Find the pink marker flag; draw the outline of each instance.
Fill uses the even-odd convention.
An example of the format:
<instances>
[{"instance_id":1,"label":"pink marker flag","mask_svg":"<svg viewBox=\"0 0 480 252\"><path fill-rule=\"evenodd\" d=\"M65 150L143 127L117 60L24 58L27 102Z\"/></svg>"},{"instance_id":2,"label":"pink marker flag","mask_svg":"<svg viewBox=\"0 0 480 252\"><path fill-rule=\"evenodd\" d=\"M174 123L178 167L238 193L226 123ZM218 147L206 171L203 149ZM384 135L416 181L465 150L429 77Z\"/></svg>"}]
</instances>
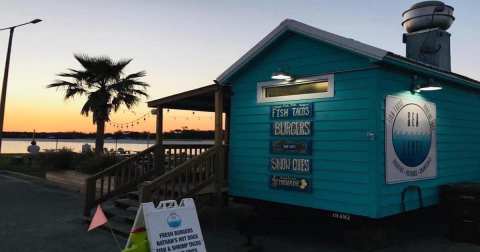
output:
<instances>
[{"instance_id":1,"label":"pink marker flag","mask_svg":"<svg viewBox=\"0 0 480 252\"><path fill-rule=\"evenodd\" d=\"M107 223L107 219L100 205L98 205L95 213L90 224L88 231L90 231Z\"/></svg>"}]
</instances>

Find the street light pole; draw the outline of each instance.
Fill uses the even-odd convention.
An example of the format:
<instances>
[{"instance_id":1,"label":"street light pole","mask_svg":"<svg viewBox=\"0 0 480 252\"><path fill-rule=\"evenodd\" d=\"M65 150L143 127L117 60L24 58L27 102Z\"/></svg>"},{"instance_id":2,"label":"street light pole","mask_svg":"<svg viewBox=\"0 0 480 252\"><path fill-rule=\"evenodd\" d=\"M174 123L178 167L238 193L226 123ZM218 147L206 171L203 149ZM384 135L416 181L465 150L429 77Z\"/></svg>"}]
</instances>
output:
<instances>
[{"instance_id":1,"label":"street light pole","mask_svg":"<svg viewBox=\"0 0 480 252\"><path fill-rule=\"evenodd\" d=\"M10 28L10 34L7 52L3 80L0 104L0 152L1 154L1 150L3 135L4 114L5 110L6 95L8 79L9 72L10 58L11 51L12 41L14 30L14 28Z\"/></svg>"},{"instance_id":2,"label":"street light pole","mask_svg":"<svg viewBox=\"0 0 480 252\"><path fill-rule=\"evenodd\" d=\"M0 30L0 31L9 29L10 33L8 47L6 57L5 67L3 79L2 90L0 99L0 154L1 152L2 142L3 138L3 134L4 116L6 99L6 95L8 80L9 70L12 41L15 27L23 26L29 24L34 24L38 23L42 21L41 19L34 19L32 21L14 26L9 27L1 29Z\"/></svg>"}]
</instances>

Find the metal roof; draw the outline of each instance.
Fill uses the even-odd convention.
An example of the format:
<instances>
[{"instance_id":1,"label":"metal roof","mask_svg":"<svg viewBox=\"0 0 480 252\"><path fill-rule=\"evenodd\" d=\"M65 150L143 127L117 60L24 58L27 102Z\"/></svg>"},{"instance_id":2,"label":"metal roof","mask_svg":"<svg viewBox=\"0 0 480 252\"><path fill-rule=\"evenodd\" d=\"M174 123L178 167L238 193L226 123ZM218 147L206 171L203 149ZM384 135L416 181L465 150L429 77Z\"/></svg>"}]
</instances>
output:
<instances>
[{"instance_id":1,"label":"metal roof","mask_svg":"<svg viewBox=\"0 0 480 252\"><path fill-rule=\"evenodd\" d=\"M214 96L215 92L220 88L222 88L228 91L228 87L215 84L204 86L199 88L179 93L162 98L147 102L148 107L159 107L172 109L189 110L212 112L216 111L215 110L214 105ZM225 94L224 99L224 108L226 112L229 108L229 96Z\"/></svg>"},{"instance_id":2,"label":"metal roof","mask_svg":"<svg viewBox=\"0 0 480 252\"><path fill-rule=\"evenodd\" d=\"M388 52L379 48L348 38L343 37L305 24L292 19L286 19L278 26L244 55L218 77L217 76L217 81L223 84L225 81L249 62L256 56L275 41L278 38L286 32L289 31L295 32L317 40L325 42L357 53L374 59L381 60Z\"/></svg>"},{"instance_id":3,"label":"metal roof","mask_svg":"<svg viewBox=\"0 0 480 252\"><path fill-rule=\"evenodd\" d=\"M270 45L276 41L280 36L289 31L303 35L350 51L370 58L385 63L411 71L417 72L428 75L433 75L438 78L462 84L476 88L480 88L480 82L471 78L458 74L438 68L438 67L404 57L382 49L351 39L334 34L314 27L292 19L286 19L278 26L219 76L217 77L217 81L222 84L227 85L227 81L231 77L260 53Z\"/></svg>"},{"instance_id":4,"label":"metal roof","mask_svg":"<svg viewBox=\"0 0 480 252\"><path fill-rule=\"evenodd\" d=\"M480 82L471 78L438 68L438 67L414 60L349 38L344 37L316 28L295 20L290 19L286 19L278 26L219 76L216 81L222 85L227 85L228 79L257 56L260 53L286 32L291 31L350 51L370 58L378 61L378 63L383 63L421 74L434 76L437 78L457 83L474 88L480 89ZM148 107L160 107L176 109L183 109L205 111L214 111L213 105L214 93L220 85L214 84L148 102ZM226 101L225 104L230 104Z\"/></svg>"}]
</instances>

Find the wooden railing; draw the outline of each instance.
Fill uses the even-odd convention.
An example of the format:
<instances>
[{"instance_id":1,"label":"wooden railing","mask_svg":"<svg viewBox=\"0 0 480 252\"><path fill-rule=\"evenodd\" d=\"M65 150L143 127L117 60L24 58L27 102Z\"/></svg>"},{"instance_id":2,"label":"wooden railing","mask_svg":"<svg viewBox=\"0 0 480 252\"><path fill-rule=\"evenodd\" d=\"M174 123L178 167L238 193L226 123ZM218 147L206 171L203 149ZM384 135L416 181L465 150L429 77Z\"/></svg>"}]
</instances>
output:
<instances>
[{"instance_id":1,"label":"wooden railing","mask_svg":"<svg viewBox=\"0 0 480 252\"><path fill-rule=\"evenodd\" d=\"M165 158L164 169L167 171L192 158L193 157L197 156L206 151L214 145L187 145L171 144L169 145L163 145L164 152L165 154Z\"/></svg>"},{"instance_id":2,"label":"wooden railing","mask_svg":"<svg viewBox=\"0 0 480 252\"><path fill-rule=\"evenodd\" d=\"M206 151L211 145L164 145L160 146L154 145L135 155L125 159L98 173L87 178L85 184L85 198L84 215L89 216L92 208L99 203L126 192L136 189L136 187L147 179L152 179L172 169L176 166ZM157 165L155 165L155 159L161 158Z\"/></svg>"},{"instance_id":3,"label":"wooden railing","mask_svg":"<svg viewBox=\"0 0 480 252\"><path fill-rule=\"evenodd\" d=\"M216 181L223 181L223 167L218 167L219 164L223 164L224 153L225 147L221 146L214 146L204 153L185 162L152 181L144 183L140 190L140 198L141 202L147 202L152 201L156 203L162 200L171 199L177 200L181 198L194 195L197 192Z\"/></svg>"}]
</instances>

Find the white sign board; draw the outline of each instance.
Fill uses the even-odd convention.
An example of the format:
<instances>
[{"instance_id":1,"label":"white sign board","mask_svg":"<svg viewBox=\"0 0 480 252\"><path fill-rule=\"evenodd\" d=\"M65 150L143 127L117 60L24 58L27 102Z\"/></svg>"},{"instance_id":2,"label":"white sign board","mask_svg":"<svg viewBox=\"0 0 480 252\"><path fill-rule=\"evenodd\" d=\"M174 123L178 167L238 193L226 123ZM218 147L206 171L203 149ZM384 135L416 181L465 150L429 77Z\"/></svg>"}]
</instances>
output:
<instances>
[{"instance_id":1,"label":"white sign board","mask_svg":"<svg viewBox=\"0 0 480 252\"><path fill-rule=\"evenodd\" d=\"M194 202L192 198L185 198L177 205L176 201L172 200L159 202L159 206L155 208L152 202L148 203L142 203L138 211L133 227L137 228L144 223L145 225L151 252L205 252L206 250Z\"/></svg>"},{"instance_id":2,"label":"white sign board","mask_svg":"<svg viewBox=\"0 0 480 252\"><path fill-rule=\"evenodd\" d=\"M437 157L436 134L436 107L434 103L417 100L413 101L388 95L386 99L385 118L385 143L386 155L385 159L386 179L386 183L389 184L433 178L437 177Z\"/></svg>"}]
</instances>

